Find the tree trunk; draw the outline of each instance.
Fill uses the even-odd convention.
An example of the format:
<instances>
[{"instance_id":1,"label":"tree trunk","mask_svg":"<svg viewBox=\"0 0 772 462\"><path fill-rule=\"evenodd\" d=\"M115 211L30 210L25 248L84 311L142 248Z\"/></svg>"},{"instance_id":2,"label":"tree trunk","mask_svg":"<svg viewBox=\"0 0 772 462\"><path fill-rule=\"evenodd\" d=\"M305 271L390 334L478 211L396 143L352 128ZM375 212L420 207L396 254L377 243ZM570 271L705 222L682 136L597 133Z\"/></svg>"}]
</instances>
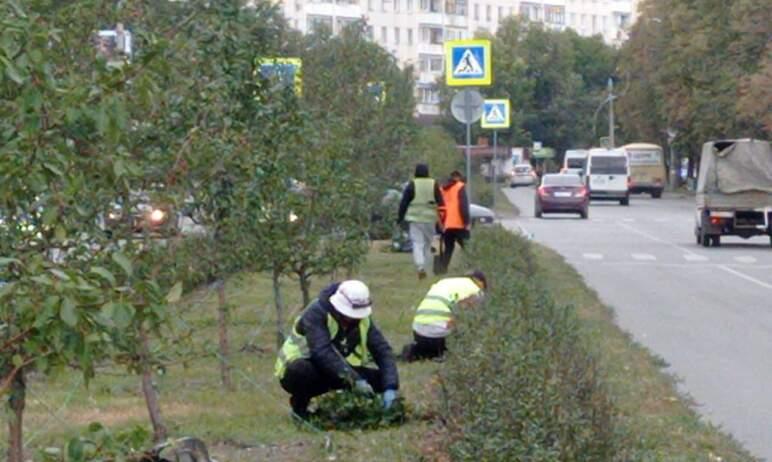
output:
<instances>
[{"instance_id":1,"label":"tree trunk","mask_svg":"<svg viewBox=\"0 0 772 462\"><path fill-rule=\"evenodd\" d=\"M142 388L153 429L153 439L156 444L166 441L167 436L167 430L163 422L157 393L153 385L153 374L149 356L150 354L149 340L146 332L142 328L140 331L140 356L142 375Z\"/></svg>"},{"instance_id":2,"label":"tree trunk","mask_svg":"<svg viewBox=\"0 0 772 462\"><path fill-rule=\"evenodd\" d=\"M20 369L16 374L11 383L9 396L7 404L9 409L8 416L8 462L24 462L23 451L23 414L25 406L26 394L26 386L24 374L24 369ZM9 371L13 371L13 367L8 367Z\"/></svg>"},{"instance_id":3,"label":"tree trunk","mask_svg":"<svg viewBox=\"0 0 772 462\"><path fill-rule=\"evenodd\" d=\"M276 311L276 324L277 344L277 348L280 349L285 340L284 331L284 306L281 293L280 280L281 273L275 269L272 276L273 288L273 294Z\"/></svg>"},{"instance_id":4,"label":"tree trunk","mask_svg":"<svg viewBox=\"0 0 772 462\"><path fill-rule=\"evenodd\" d=\"M227 304L224 280L219 280L217 284L218 302L219 300L218 311L219 343L219 358L222 383L225 389L232 392L234 388L231 378L231 372L229 362L229 341L228 336L229 314L229 308Z\"/></svg>"},{"instance_id":5,"label":"tree trunk","mask_svg":"<svg viewBox=\"0 0 772 462\"><path fill-rule=\"evenodd\" d=\"M302 294L303 307L307 307L310 302L310 290L311 282L310 278L307 273L304 271L299 274L299 282Z\"/></svg>"}]
</instances>

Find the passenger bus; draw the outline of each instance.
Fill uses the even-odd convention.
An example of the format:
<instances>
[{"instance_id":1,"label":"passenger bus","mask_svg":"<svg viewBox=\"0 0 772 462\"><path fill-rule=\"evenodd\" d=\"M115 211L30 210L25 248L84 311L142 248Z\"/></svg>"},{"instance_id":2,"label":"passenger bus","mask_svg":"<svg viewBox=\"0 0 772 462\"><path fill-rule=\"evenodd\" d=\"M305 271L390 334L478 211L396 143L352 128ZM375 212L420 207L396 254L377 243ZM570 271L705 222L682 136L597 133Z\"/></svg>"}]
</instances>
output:
<instances>
[{"instance_id":1,"label":"passenger bus","mask_svg":"<svg viewBox=\"0 0 772 462\"><path fill-rule=\"evenodd\" d=\"M667 172L662 148L658 145L646 143L635 143L626 145L621 148L628 156L631 174L630 185L630 193L648 193L654 198L660 198L664 189L666 178L667 180Z\"/></svg>"}]
</instances>

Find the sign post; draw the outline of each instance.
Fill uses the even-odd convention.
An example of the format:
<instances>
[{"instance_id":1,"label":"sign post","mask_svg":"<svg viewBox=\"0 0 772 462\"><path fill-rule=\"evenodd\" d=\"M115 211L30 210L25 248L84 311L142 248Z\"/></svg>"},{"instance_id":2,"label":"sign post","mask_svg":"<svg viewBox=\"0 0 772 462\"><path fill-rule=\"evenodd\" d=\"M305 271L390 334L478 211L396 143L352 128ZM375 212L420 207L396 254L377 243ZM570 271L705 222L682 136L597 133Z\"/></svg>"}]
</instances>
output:
<instances>
[{"instance_id":1,"label":"sign post","mask_svg":"<svg viewBox=\"0 0 772 462\"><path fill-rule=\"evenodd\" d=\"M489 86L492 82L492 70L491 45L489 40L456 40L444 42L446 84L450 87L462 87ZM454 97L452 104L453 113L457 120L466 124L466 174L468 193L471 198L470 182L471 178L471 124L479 120L482 112L482 98L479 93L475 91L465 90ZM456 112L463 113L463 117L459 117ZM475 117L470 117L479 111L479 115Z\"/></svg>"},{"instance_id":2,"label":"sign post","mask_svg":"<svg viewBox=\"0 0 772 462\"><path fill-rule=\"evenodd\" d=\"M496 191L498 184L498 160L497 151L498 145L497 136L499 128L508 129L510 126L510 101L507 99L486 99L483 104L483 111L481 125L482 129L493 129L493 145L494 149L493 160L493 183L494 187L493 202L495 208L495 204Z\"/></svg>"}]
</instances>

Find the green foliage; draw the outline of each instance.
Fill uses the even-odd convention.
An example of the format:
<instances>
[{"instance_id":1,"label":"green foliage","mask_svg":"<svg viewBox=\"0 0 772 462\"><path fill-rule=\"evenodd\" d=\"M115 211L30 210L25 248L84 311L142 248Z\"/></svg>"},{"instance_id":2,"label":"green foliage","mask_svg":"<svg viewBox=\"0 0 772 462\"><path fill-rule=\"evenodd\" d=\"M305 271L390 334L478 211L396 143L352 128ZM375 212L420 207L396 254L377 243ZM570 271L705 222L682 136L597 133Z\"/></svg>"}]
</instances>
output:
<instances>
[{"instance_id":1,"label":"green foliage","mask_svg":"<svg viewBox=\"0 0 772 462\"><path fill-rule=\"evenodd\" d=\"M693 3L670 0L648 0L641 5L642 14L633 27L630 38L621 49L620 68L626 90L620 100L620 120L627 138L667 141L664 134L668 128L678 132L673 145L683 154L693 158L704 142L712 139L754 137L769 138L772 127L769 116L772 96L760 88L768 88L770 79L769 66L770 58L769 37L772 32L772 15L768 3L749 0L737 0L726 2L704 2L698 6Z\"/></svg>"},{"instance_id":2,"label":"green foliage","mask_svg":"<svg viewBox=\"0 0 772 462\"><path fill-rule=\"evenodd\" d=\"M584 338L574 308L556 304L535 277L534 258L527 242L500 228L479 230L469 252L469 262L489 275L490 290L485 304L479 309L462 311L459 315L459 328L448 345L452 353L440 375L443 397L442 412L450 440L449 450L454 460L487 460L580 461L613 460L619 449L619 441L614 419L615 410L608 396L595 354L591 352Z\"/></svg>"},{"instance_id":3,"label":"green foliage","mask_svg":"<svg viewBox=\"0 0 772 462\"><path fill-rule=\"evenodd\" d=\"M150 432L141 426L137 426L124 431L114 433L100 423L95 422L89 425L83 435L73 438L62 448L53 447L40 450L38 455L41 461L46 462L136 462L151 460L148 449L152 444Z\"/></svg>"},{"instance_id":4,"label":"green foliage","mask_svg":"<svg viewBox=\"0 0 772 462\"><path fill-rule=\"evenodd\" d=\"M328 430L338 430L342 431L357 430L375 430L403 424L406 420L409 411L403 397L397 398L391 408L384 410L381 395L366 395L349 391L336 391L322 396L317 401L317 410L311 415L310 423L316 427Z\"/></svg>"},{"instance_id":5,"label":"green foliage","mask_svg":"<svg viewBox=\"0 0 772 462\"><path fill-rule=\"evenodd\" d=\"M581 37L572 30L554 31L547 29L540 23L530 23L519 18L513 17L503 21L494 36L483 36L492 40L494 84L481 90L486 98L508 98L512 105L512 129L499 131L499 145L530 146L534 140L554 148L560 153L571 148L585 148L596 144L597 135L592 133L594 111L603 99L607 79L614 74L616 52L599 37ZM447 110L445 125L454 132L459 143L463 140L463 126L451 119ZM477 126L473 126L472 139L490 134ZM450 101L451 92L445 88L445 101ZM598 119L598 126L602 126L603 119Z\"/></svg>"}]
</instances>

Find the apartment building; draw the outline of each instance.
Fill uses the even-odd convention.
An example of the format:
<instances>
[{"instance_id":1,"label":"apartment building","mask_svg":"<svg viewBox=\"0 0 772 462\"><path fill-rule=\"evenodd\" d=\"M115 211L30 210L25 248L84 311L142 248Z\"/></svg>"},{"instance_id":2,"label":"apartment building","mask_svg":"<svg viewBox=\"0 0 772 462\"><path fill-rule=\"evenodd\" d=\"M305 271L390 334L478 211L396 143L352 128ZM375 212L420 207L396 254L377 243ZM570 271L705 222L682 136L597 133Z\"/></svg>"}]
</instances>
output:
<instances>
[{"instance_id":1,"label":"apartment building","mask_svg":"<svg viewBox=\"0 0 772 462\"><path fill-rule=\"evenodd\" d=\"M585 36L600 34L608 44L618 44L626 39L626 32L636 18L638 0L558 0L540 1L494 0L280 0L283 10L291 25L304 33L311 32L322 24L337 33L348 23L361 19L367 20L369 38L389 51L403 66L412 65L416 73L417 115L439 115L439 95L436 82L443 74L443 44L445 40L472 38L479 29L494 33L500 21L512 15L519 15L557 30L571 28Z\"/></svg>"}]
</instances>

